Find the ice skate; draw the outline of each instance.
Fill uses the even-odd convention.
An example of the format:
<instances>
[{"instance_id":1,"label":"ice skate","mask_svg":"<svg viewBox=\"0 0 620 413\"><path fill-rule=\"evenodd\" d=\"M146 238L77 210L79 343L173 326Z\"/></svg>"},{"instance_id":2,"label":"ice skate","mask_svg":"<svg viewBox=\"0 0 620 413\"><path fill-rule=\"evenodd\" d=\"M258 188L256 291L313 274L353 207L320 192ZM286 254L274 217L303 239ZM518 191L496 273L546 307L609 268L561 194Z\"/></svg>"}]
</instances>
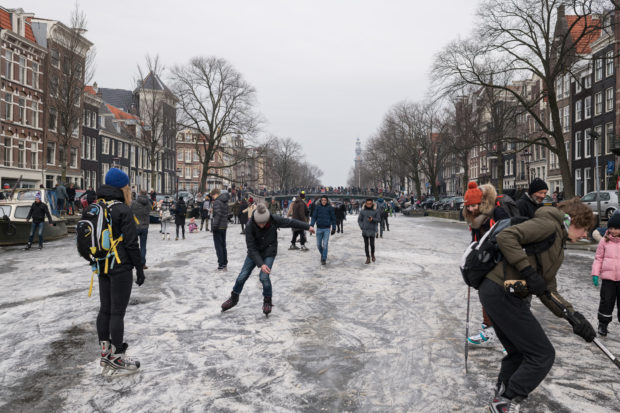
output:
<instances>
[{"instance_id":1,"label":"ice skate","mask_svg":"<svg viewBox=\"0 0 620 413\"><path fill-rule=\"evenodd\" d=\"M165 240L165 236L166 238L165 234L163 235L162 236L162 240Z\"/></svg>"},{"instance_id":2,"label":"ice skate","mask_svg":"<svg viewBox=\"0 0 620 413\"><path fill-rule=\"evenodd\" d=\"M292 243L289 248L289 250L296 250L300 249L300 248L296 246L296 245Z\"/></svg>"},{"instance_id":3,"label":"ice skate","mask_svg":"<svg viewBox=\"0 0 620 413\"><path fill-rule=\"evenodd\" d=\"M482 328L480 332L467 338L470 344L479 345L486 344L494 342L496 337L493 327L488 327L484 324L482 324Z\"/></svg>"},{"instance_id":4,"label":"ice skate","mask_svg":"<svg viewBox=\"0 0 620 413\"><path fill-rule=\"evenodd\" d=\"M371 256L372 262L374 262L376 261L374 254Z\"/></svg>"},{"instance_id":5,"label":"ice skate","mask_svg":"<svg viewBox=\"0 0 620 413\"><path fill-rule=\"evenodd\" d=\"M299 249L302 251L307 252L305 251L309 251L309 249L304 245L302 245Z\"/></svg>"},{"instance_id":6,"label":"ice skate","mask_svg":"<svg viewBox=\"0 0 620 413\"><path fill-rule=\"evenodd\" d=\"M100 366L105 368L106 366L110 366L109 360L110 348L110 342L106 340L102 341L100 341Z\"/></svg>"},{"instance_id":7,"label":"ice skate","mask_svg":"<svg viewBox=\"0 0 620 413\"><path fill-rule=\"evenodd\" d=\"M110 351L105 360L105 365L102 372L103 375L112 376L118 376L134 374L138 372L140 367L140 362L125 355L128 345L123 342L122 351L118 352L114 345L110 345Z\"/></svg>"},{"instance_id":8,"label":"ice skate","mask_svg":"<svg viewBox=\"0 0 620 413\"><path fill-rule=\"evenodd\" d=\"M264 302L262 308L263 313L267 316L269 315L269 314L272 310L272 301L271 297L264 297Z\"/></svg>"},{"instance_id":9,"label":"ice skate","mask_svg":"<svg viewBox=\"0 0 620 413\"><path fill-rule=\"evenodd\" d=\"M231 295L229 299L224 302L221 306L221 311L223 312L228 310L238 304L239 299L239 295L235 292L231 292Z\"/></svg>"},{"instance_id":10,"label":"ice skate","mask_svg":"<svg viewBox=\"0 0 620 413\"><path fill-rule=\"evenodd\" d=\"M599 322L598 329L598 334L603 337L607 336L608 332L608 324Z\"/></svg>"},{"instance_id":11,"label":"ice skate","mask_svg":"<svg viewBox=\"0 0 620 413\"><path fill-rule=\"evenodd\" d=\"M31 249L32 245L29 241L24 249L27 250Z\"/></svg>"},{"instance_id":12,"label":"ice skate","mask_svg":"<svg viewBox=\"0 0 620 413\"><path fill-rule=\"evenodd\" d=\"M490 413L518 413L520 409L520 405L521 399L518 397L513 398L512 400L502 396L494 397L489 406L487 411Z\"/></svg>"}]
</instances>

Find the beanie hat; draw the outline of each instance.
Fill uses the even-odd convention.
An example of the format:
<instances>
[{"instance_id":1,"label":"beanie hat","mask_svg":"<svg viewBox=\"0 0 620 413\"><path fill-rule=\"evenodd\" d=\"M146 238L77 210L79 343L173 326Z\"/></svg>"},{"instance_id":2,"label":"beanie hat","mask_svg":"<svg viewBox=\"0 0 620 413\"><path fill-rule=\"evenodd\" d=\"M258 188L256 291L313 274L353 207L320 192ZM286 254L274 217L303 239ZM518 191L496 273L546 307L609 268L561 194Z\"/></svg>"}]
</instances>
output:
<instances>
[{"instance_id":1,"label":"beanie hat","mask_svg":"<svg viewBox=\"0 0 620 413\"><path fill-rule=\"evenodd\" d=\"M465 206L473 205L481 203L483 194L481 190L477 186L476 182L473 181L468 183L468 189L465 194L464 199Z\"/></svg>"},{"instance_id":2,"label":"beanie hat","mask_svg":"<svg viewBox=\"0 0 620 413\"><path fill-rule=\"evenodd\" d=\"M299 197L302 199L306 198L305 197L305 191L301 191Z\"/></svg>"},{"instance_id":3,"label":"beanie hat","mask_svg":"<svg viewBox=\"0 0 620 413\"><path fill-rule=\"evenodd\" d=\"M107 173L105 177L105 184L118 188L123 188L129 184L129 178L127 174L121 170L117 168L111 168Z\"/></svg>"},{"instance_id":4,"label":"beanie hat","mask_svg":"<svg viewBox=\"0 0 620 413\"><path fill-rule=\"evenodd\" d=\"M609 219L607 224L608 228L620 228L620 213L614 213Z\"/></svg>"},{"instance_id":5,"label":"beanie hat","mask_svg":"<svg viewBox=\"0 0 620 413\"><path fill-rule=\"evenodd\" d=\"M249 203L253 203L254 201L252 197L251 196L248 200Z\"/></svg>"},{"instance_id":6,"label":"beanie hat","mask_svg":"<svg viewBox=\"0 0 620 413\"><path fill-rule=\"evenodd\" d=\"M547 190L549 189L547 185L543 180L539 178L535 178L529 185L528 194L531 195L541 190Z\"/></svg>"},{"instance_id":7,"label":"beanie hat","mask_svg":"<svg viewBox=\"0 0 620 413\"><path fill-rule=\"evenodd\" d=\"M39 192L38 191L35 195L35 199L41 200L41 193Z\"/></svg>"},{"instance_id":8,"label":"beanie hat","mask_svg":"<svg viewBox=\"0 0 620 413\"><path fill-rule=\"evenodd\" d=\"M264 204L260 203L259 203L253 215L254 222L258 224L262 224L266 223L269 219L270 217L270 213Z\"/></svg>"}]
</instances>

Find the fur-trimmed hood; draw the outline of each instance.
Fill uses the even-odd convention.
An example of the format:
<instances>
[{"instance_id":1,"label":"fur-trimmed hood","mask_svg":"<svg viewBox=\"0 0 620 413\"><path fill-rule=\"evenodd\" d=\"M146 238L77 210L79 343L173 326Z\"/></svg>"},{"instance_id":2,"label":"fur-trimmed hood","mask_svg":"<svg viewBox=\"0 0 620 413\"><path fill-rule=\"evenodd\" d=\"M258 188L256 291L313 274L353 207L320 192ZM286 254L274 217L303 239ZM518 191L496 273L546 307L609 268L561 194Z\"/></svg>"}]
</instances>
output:
<instances>
[{"instance_id":1,"label":"fur-trimmed hood","mask_svg":"<svg viewBox=\"0 0 620 413\"><path fill-rule=\"evenodd\" d=\"M480 221L480 224L486 220L486 218L476 220L476 216L477 217L484 214L487 218L492 217L496 199L497 195L496 189L490 184L484 184L479 187L483 194L479 209L476 215L472 214L465 206L463 210L463 215L465 219L470 225L476 221ZM477 225L478 227L481 225Z\"/></svg>"}]
</instances>

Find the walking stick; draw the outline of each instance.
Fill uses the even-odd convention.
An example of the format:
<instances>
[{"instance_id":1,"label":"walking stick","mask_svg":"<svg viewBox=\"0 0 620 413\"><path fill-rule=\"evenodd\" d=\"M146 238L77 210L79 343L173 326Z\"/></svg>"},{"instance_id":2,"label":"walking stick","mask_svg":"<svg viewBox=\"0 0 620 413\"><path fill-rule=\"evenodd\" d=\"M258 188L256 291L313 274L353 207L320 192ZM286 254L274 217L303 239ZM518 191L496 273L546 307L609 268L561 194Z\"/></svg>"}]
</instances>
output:
<instances>
[{"instance_id":1,"label":"walking stick","mask_svg":"<svg viewBox=\"0 0 620 413\"><path fill-rule=\"evenodd\" d=\"M464 350L465 364L465 372L467 375L468 371L468 367L467 365L468 357L468 351L469 343L468 339L469 335L469 330L470 308L470 297L471 287L468 286L467 297L467 302L466 323L466 333L465 337L466 337Z\"/></svg>"},{"instance_id":2,"label":"walking stick","mask_svg":"<svg viewBox=\"0 0 620 413\"><path fill-rule=\"evenodd\" d=\"M554 304L560 308L564 315L572 324L577 323L577 321L574 317L562 303L554 297L551 293L547 292L546 295L551 299ZM596 338L594 338L593 343L620 369L620 360L610 351Z\"/></svg>"}]
</instances>

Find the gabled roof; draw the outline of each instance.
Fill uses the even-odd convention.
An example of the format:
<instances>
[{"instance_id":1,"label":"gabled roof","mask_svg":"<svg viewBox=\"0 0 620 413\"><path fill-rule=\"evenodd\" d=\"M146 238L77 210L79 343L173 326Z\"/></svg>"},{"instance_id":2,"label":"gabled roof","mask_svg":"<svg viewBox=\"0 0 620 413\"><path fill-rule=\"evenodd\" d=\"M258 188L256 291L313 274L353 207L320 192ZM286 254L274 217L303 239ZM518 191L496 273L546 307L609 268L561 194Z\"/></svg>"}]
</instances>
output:
<instances>
[{"instance_id":1,"label":"gabled roof","mask_svg":"<svg viewBox=\"0 0 620 413\"><path fill-rule=\"evenodd\" d=\"M575 47L577 54L587 54L592 53L591 44L599 38L601 34L600 19L594 17L590 15L586 16L567 15L566 18L572 41L576 42Z\"/></svg>"},{"instance_id":2,"label":"gabled roof","mask_svg":"<svg viewBox=\"0 0 620 413\"><path fill-rule=\"evenodd\" d=\"M114 116L116 119L123 120L138 120L140 119L136 116L129 113L125 112L118 108L112 105L106 103L106 105L109 110Z\"/></svg>"},{"instance_id":3,"label":"gabled roof","mask_svg":"<svg viewBox=\"0 0 620 413\"><path fill-rule=\"evenodd\" d=\"M98 90L104 102L108 103L124 111L129 111L135 104L135 100L132 91L121 89L100 88Z\"/></svg>"},{"instance_id":4,"label":"gabled roof","mask_svg":"<svg viewBox=\"0 0 620 413\"><path fill-rule=\"evenodd\" d=\"M151 71L150 71L146 77L141 81L138 82L138 87L134 91L135 94L141 89L148 90L161 91L165 91L174 101L178 100L174 94L163 82L161 78Z\"/></svg>"},{"instance_id":5,"label":"gabled roof","mask_svg":"<svg viewBox=\"0 0 620 413\"><path fill-rule=\"evenodd\" d=\"M5 8L0 7L0 29L6 29L14 32L12 25L11 10L3 9ZM33 33L31 25L31 18L27 17L25 20L25 30L24 37L30 41L36 44L36 40Z\"/></svg>"},{"instance_id":6,"label":"gabled roof","mask_svg":"<svg viewBox=\"0 0 620 413\"><path fill-rule=\"evenodd\" d=\"M94 95L96 96L97 94L92 86L86 85L84 87L84 92L89 94Z\"/></svg>"}]
</instances>

